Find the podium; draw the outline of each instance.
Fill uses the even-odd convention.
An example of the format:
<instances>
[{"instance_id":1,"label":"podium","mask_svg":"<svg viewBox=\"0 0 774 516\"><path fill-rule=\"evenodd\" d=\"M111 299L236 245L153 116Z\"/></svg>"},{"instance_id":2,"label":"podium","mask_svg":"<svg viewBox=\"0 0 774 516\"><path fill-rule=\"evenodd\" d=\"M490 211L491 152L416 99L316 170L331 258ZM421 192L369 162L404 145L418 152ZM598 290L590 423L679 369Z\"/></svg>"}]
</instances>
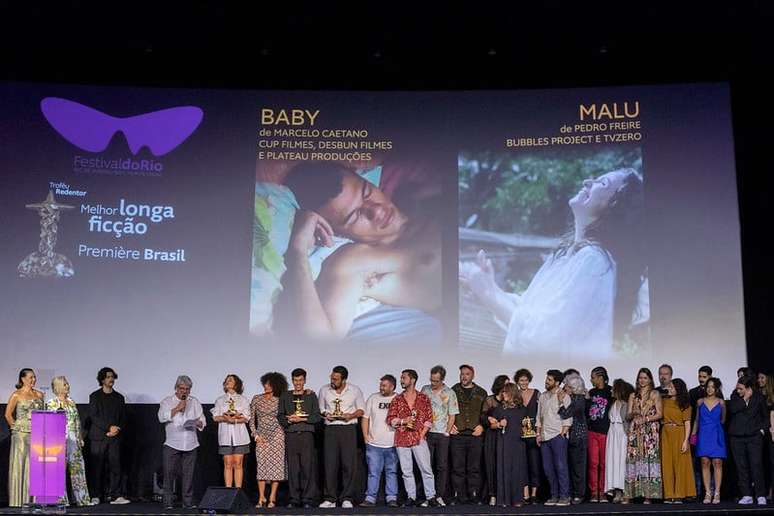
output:
<instances>
[{"instance_id":1,"label":"podium","mask_svg":"<svg viewBox=\"0 0 774 516\"><path fill-rule=\"evenodd\" d=\"M29 494L34 500L34 506L58 505L66 493L66 414L61 411L56 412L44 411L33 411L31 415L31 422L29 470Z\"/></svg>"}]
</instances>

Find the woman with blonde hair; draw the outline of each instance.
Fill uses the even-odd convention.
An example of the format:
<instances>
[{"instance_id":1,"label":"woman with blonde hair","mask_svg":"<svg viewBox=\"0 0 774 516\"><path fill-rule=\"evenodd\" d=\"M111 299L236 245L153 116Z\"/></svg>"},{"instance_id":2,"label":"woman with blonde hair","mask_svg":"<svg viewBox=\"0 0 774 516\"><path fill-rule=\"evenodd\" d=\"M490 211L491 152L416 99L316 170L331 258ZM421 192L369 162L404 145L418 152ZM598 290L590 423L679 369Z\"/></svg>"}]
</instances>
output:
<instances>
[{"instance_id":1,"label":"woman with blonde hair","mask_svg":"<svg viewBox=\"0 0 774 516\"><path fill-rule=\"evenodd\" d=\"M70 385L65 376L57 376L52 379L51 386L55 397L47 402L47 409L54 411L64 411L66 418L66 463L72 494L72 501L78 506L85 506L92 505L87 483L82 448L84 444L80 419L76 403L69 397ZM66 493L62 503L68 504L68 498Z\"/></svg>"}]
</instances>

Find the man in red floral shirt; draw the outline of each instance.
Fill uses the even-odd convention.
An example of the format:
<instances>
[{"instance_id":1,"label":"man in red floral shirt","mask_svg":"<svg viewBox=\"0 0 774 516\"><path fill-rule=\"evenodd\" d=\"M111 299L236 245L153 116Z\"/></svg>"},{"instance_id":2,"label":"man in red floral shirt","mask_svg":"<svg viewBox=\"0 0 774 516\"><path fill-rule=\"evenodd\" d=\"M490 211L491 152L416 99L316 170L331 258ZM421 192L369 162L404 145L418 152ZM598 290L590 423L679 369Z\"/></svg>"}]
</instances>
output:
<instances>
[{"instance_id":1,"label":"man in red floral shirt","mask_svg":"<svg viewBox=\"0 0 774 516\"><path fill-rule=\"evenodd\" d=\"M408 497L406 506L416 505L416 485L414 477L412 455L416 461L421 473L426 499L418 506L425 507L431 506L435 507L439 506L435 496L435 482L432 470L430 453L425 437L432 425L432 409L430 399L415 388L419 376L414 369L406 369L401 373L400 382L403 392L395 397L391 403L387 418L387 422L396 429L395 436L395 444Z\"/></svg>"}]
</instances>

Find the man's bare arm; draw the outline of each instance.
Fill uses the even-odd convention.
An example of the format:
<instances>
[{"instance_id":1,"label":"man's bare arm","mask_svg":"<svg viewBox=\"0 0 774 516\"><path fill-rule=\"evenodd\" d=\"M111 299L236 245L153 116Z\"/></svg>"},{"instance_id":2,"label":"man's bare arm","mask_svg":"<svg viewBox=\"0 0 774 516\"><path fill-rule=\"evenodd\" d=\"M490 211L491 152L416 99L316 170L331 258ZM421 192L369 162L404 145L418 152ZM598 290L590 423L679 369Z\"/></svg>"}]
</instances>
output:
<instances>
[{"instance_id":1,"label":"man's bare arm","mask_svg":"<svg viewBox=\"0 0 774 516\"><path fill-rule=\"evenodd\" d=\"M280 333L297 333L303 336L312 336L323 337L332 335L332 327L318 294L309 263L308 252L317 242L330 246L333 242L333 232L328 223L315 212L302 211L297 213L288 249L285 255L285 264L287 268L282 280L283 290L275 308L276 328Z\"/></svg>"}]
</instances>

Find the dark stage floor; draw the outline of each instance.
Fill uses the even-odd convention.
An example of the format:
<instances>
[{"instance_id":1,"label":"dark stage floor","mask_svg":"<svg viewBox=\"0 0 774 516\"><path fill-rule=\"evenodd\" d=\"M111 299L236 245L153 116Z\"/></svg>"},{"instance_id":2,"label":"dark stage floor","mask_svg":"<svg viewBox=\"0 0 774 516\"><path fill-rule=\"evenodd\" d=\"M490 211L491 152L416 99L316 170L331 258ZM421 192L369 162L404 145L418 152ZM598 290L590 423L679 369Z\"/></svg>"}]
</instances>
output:
<instances>
[{"instance_id":1,"label":"dark stage floor","mask_svg":"<svg viewBox=\"0 0 774 516\"><path fill-rule=\"evenodd\" d=\"M713 506L698 504L669 505L661 504L646 505L638 504L623 505L603 504L584 504L567 507L547 507L536 505L519 508L504 508L481 506L460 506L430 509L412 508L391 509L382 506L366 509L357 508L348 510L339 508L333 509L288 509L282 508L253 510L251 514L278 514L287 515L291 514L314 515L361 514L399 514L403 515L422 514L485 515L516 514L543 515L584 515L607 514L611 515L624 514L628 515L689 513L693 515L704 514L723 515L770 514L774 513L774 505L762 506L743 506L730 502ZM106 514L118 516L161 514L199 514L201 511L179 509L166 511L159 503L135 503L122 506L113 506L106 504L94 507L68 509L66 514L81 515L89 515ZM20 514L21 510L0 509L0 514Z\"/></svg>"}]
</instances>

